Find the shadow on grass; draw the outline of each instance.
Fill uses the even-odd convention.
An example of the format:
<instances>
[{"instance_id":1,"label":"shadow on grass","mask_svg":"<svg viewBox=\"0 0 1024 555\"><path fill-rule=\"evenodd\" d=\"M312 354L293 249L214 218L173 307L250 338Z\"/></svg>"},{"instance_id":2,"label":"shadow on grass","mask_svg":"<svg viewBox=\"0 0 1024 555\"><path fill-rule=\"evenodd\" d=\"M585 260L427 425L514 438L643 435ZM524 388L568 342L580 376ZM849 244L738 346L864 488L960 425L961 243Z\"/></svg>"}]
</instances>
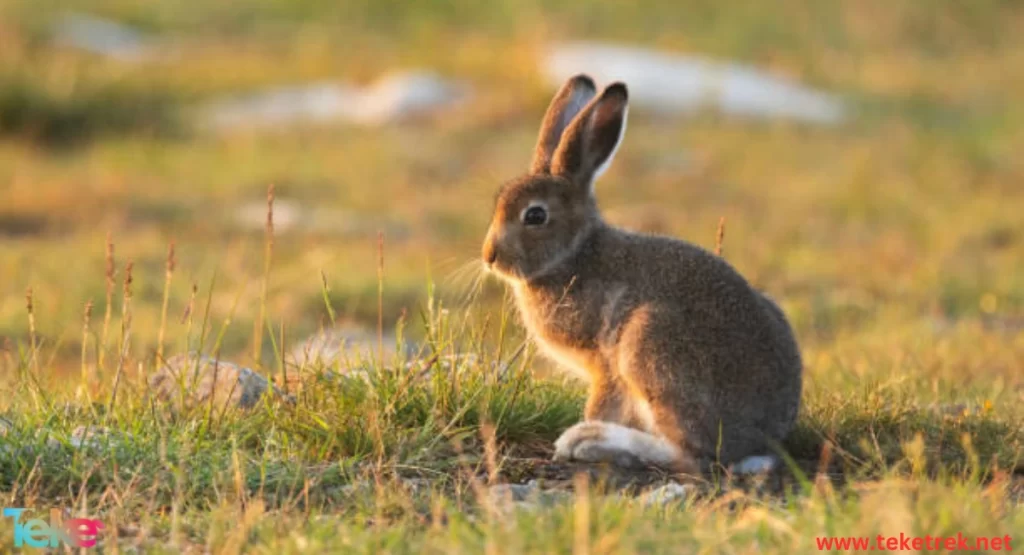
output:
<instances>
[{"instance_id":1,"label":"shadow on grass","mask_svg":"<svg viewBox=\"0 0 1024 555\"><path fill-rule=\"evenodd\" d=\"M135 133L166 136L178 134L182 130L178 116L178 101L165 92L127 87L111 84L73 87L71 91L58 93L25 75L15 72L0 75L0 135L11 135L47 146L58 147L75 146L102 135Z\"/></svg>"}]
</instances>

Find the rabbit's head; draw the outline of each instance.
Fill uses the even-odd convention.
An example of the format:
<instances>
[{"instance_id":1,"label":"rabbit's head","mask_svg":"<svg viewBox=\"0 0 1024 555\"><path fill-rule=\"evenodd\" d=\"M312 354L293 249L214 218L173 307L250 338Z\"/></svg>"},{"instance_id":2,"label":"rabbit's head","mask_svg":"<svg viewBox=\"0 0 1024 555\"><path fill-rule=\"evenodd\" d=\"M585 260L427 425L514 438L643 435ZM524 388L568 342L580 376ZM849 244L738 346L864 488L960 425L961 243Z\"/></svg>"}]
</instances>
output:
<instances>
[{"instance_id":1,"label":"rabbit's head","mask_svg":"<svg viewBox=\"0 0 1024 555\"><path fill-rule=\"evenodd\" d=\"M628 94L626 86L620 82L610 85L598 95L593 81L585 75L578 75L568 80L554 97L543 120L529 173L505 183L499 191L493 216L482 250L482 257L486 266L505 279L514 282L527 281L542 276L567 260L579 249L589 232L601 223L593 193L593 182L610 164L626 128Z\"/></svg>"}]
</instances>

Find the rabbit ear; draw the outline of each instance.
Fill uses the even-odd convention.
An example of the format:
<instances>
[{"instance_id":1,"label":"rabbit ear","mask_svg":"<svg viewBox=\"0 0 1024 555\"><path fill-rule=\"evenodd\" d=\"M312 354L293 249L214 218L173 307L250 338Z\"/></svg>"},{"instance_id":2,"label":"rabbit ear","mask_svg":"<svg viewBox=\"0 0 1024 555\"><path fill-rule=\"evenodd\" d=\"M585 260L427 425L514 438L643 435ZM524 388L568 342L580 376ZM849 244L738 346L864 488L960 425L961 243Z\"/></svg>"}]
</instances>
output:
<instances>
[{"instance_id":1,"label":"rabbit ear","mask_svg":"<svg viewBox=\"0 0 1024 555\"><path fill-rule=\"evenodd\" d=\"M583 74L579 74L569 79L556 94L550 104L542 123L530 169L532 173L549 173L552 157L560 141L564 131L576 116L596 94L596 86L591 78Z\"/></svg>"},{"instance_id":2,"label":"rabbit ear","mask_svg":"<svg viewBox=\"0 0 1024 555\"><path fill-rule=\"evenodd\" d=\"M626 85L622 83L615 83L606 87L599 97L591 101L577 116L566 130L559 145L552 158L551 169L552 174L565 176L578 185L591 189L593 181L603 173L611 163L625 132L628 108L628 93Z\"/></svg>"}]
</instances>

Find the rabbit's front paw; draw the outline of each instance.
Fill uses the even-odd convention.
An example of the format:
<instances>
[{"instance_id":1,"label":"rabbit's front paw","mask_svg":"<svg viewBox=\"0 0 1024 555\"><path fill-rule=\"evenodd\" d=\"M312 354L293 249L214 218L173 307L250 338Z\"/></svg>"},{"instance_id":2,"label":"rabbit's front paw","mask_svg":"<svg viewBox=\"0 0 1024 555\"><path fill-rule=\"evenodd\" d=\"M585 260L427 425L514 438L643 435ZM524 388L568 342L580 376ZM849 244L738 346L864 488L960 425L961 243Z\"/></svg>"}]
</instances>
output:
<instances>
[{"instance_id":1,"label":"rabbit's front paw","mask_svg":"<svg viewBox=\"0 0 1024 555\"><path fill-rule=\"evenodd\" d=\"M631 450L632 440L631 435L638 432L615 424L597 421L581 422L566 430L555 443L555 452L552 460L561 462L576 461L594 463L608 462L617 466L629 468L642 466L639 456Z\"/></svg>"},{"instance_id":2,"label":"rabbit's front paw","mask_svg":"<svg viewBox=\"0 0 1024 555\"><path fill-rule=\"evenodd\" d=\"M577 456L577 451L582 451L582 455L591 450L586 448L587 444L591 444L602 441L605 437L604 426L598 422L586 422L580 422L566 430L556 441L554 445L555 449L553 460L562 462L582 459Z\"/></svg>"}]
</instances>

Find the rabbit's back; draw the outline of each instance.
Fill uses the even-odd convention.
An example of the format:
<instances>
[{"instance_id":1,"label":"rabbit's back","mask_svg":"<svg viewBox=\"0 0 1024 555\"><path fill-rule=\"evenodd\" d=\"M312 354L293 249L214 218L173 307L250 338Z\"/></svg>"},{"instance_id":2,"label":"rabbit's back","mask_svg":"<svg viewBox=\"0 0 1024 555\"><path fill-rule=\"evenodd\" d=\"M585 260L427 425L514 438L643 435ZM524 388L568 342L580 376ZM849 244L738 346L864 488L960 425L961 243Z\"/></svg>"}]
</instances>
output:
<instances>
[{"instance_id":1,"label":"rabbit's back","mask_svg":"<svg viewBox=\"0 0 1024 555\"><path fill-rule=\"evenodd\" d=\"M580 264L579 275L604 274L605 286L625 283L625 292L613 320L621 322L618 333L629 333L628 326L639 326L637 344L624 345L620 337L616 349L641 351L638 356L657 360L658 371L640 379L655 382L653 389L672 389L678 400L680 423L686 430L690 449L707 458L713 456L728 463L766 450L766 442L783 440L795 422L800 402L802 365L794 335L781 310L767 297L755 289L724 260L692 244L670 238L633 234L610 229L599 237ZM668 367L672 376L658 375Z\"/></svg>"}]
</instances>

